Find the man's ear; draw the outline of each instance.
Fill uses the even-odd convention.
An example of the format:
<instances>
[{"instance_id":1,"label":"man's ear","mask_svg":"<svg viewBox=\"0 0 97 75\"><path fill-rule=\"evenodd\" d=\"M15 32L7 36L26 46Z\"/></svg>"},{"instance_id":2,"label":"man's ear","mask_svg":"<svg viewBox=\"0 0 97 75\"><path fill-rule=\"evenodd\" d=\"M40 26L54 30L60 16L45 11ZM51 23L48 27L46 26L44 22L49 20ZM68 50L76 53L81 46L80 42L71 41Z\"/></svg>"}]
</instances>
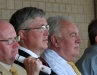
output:
<instances>
[{"instance_id":1,"label":"man's ear","mask_svg":"<svg viewBox=\"0 0 97 75\"><path fill-rule=\"evenodd\" d=\"M97 35L95 38L95 42L97 45Z\"/></svg>"},{"instance_id":2,"label":"man's ear","mask_svg":"<svg viewBox=\"0 0 97 75\"><path fill-rule=\"evenodd\" d=\"M58 37L54 35L53 34L50 38L52 44L56 47L58 47Z\"/></svg>"},{"instance_id":3,"label":"man's ear","mask_svg":"<svg viewBox=\"0 0 97 75\"><path fill-rule=\"evenodd\" d=\"M20 39L23 39L21 40L26 39L25 35L25 31L24 30L20 30L18 33L19 37L20 35Z\"/></svg>"}]
</instances>

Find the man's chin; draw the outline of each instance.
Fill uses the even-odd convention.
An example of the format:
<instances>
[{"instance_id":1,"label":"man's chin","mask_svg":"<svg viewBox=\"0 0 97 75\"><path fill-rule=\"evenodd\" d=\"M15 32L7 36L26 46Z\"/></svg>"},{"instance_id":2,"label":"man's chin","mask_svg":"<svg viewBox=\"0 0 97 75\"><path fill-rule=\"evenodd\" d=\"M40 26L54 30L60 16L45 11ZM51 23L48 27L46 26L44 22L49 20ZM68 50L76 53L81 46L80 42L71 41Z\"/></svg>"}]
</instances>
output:
<instances>
[{"instance_id":1,"label":"man's chin","mask_svg":"<svg viewBox=\"0 0 97 75\"><path fill-rule=\"evenodd\" d=\"M79 55L79 53L75 54L75 57L78 57Z\"/></svg>"}]
</instances>

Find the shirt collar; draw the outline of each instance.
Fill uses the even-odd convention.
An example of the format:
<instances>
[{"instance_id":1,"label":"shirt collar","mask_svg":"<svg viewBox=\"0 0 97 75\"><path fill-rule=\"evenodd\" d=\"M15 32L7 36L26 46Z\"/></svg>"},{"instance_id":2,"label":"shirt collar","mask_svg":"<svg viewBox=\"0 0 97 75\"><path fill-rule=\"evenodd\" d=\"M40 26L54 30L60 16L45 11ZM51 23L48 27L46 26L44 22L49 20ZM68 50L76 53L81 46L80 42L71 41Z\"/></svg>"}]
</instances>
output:
<instances>
[{"instance_id":1,"label":"shirt collar","mask_svg":"<svg viewBox=\"0 0 97 75\"><path fill-rule=\"evenodd\" d=\"M23 51L24 51L29 54L33 57L38 58L40 56L38 56L33 52L32 51L21 46L18 48L21 49Z\"/></svg>"},{"instance_id":2,"label":"shirt collar","mask_svg":"<svg viewBox=\"0 0 97 75\"><path fill-rule=\"evenodd\" d=\"M51 49L47 49L46 51L51 57L53 53L54 57L54 59L61 60L65 60L63 61L67 63L67 61L58 54L58 53ZM56 57L57 57L57 58L56 59Z\"/></svg>"},{"instance_id":3,"label":"shirt collar","mask_svg":"<svg viewBox=\"0 0 97 75\"><path fill-rule=\"evenodd\" d=\"M2 62L0 62L0 64L4 67L9 71L11 66L11 65L6 64Z\"/></svg>"}]
</instances>

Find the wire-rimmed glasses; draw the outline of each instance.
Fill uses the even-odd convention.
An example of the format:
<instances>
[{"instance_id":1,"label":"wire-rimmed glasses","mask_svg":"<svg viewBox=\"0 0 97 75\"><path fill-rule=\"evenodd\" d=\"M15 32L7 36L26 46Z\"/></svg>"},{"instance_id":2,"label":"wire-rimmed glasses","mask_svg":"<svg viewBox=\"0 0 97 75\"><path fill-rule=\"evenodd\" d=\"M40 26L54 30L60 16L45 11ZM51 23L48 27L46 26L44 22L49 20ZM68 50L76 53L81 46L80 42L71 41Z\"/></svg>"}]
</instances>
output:
<instances>
[{"instance_id":1,"label":"wire-rimmed glasses","mask_svg":"<svg viewBox=\"0 0 97 75\"><path fill-rule=\"evenodd\" d=\"M7 40L0 40L2 42L8 42L8 44L11 44L15 41L19 42L20 40L20 36L18 36L14 38L10 38Z\"/></svg>"},{"instance_id":2,"label":"wire-rimmed glasses","mask_svg":"<svg viewBox=\"0 0 97 75\"><path fill-rule=\"evenodd\" d=\"M33 28L21 29L23 30L27 30L36 29L40 29L42 33L43 32L46 30L49 30L49 25L41 25L43 26L37 28Z\"/></svg>"}]
</instances>

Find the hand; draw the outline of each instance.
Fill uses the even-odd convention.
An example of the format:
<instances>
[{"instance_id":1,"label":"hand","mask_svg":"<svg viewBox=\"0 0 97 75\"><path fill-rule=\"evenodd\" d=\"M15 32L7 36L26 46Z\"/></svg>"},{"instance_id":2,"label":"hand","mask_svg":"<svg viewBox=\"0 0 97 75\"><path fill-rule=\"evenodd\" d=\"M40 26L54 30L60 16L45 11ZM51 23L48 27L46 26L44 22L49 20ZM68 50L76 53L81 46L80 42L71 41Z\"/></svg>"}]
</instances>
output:
<instances>
[{"instance_id":1,"label":"hand","mask_svg":"<svg viewBox=\"0 0 97 75\"><path fill-rule=\"evenodd\" d=\"M27 72L27 75L39 75L40 70L40 68L41 70L40 65L42 65L42 63L38 58L34 58L30 56L31 57L26 58L24 61L25 68Z\"/></svg>"}]
</instances>

